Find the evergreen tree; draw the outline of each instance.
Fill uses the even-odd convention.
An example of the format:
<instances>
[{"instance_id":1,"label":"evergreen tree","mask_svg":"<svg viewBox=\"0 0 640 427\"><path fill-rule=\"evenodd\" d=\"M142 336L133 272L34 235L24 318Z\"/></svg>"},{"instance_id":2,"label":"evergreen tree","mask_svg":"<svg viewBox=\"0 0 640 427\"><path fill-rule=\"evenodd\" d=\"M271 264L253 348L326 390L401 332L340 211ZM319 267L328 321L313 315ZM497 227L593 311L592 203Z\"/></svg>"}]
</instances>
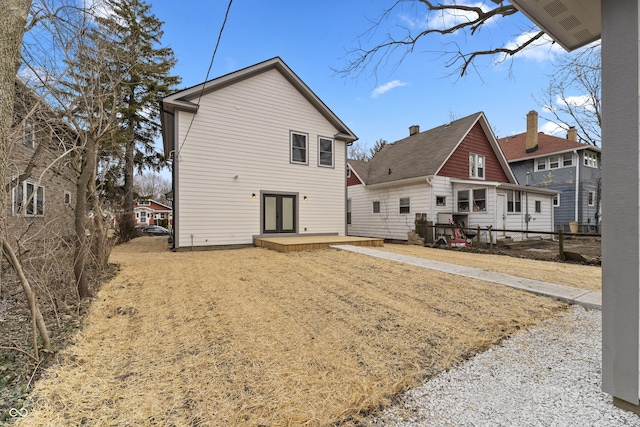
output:
<instances>
[{"instance_id":1,"label":"evergreen tree","mask_svg":"<svg viewBox=\"0 0 640 427\"><path fill-rule=\"evenodd\" d=\"M387 146L387 141L383 139L380 139L375 142L374 146L370 149L370 156L368 157L373 158L386 144Z\"/></svg>"},{"instance_id":2,"label":"evergreen tree","mask_svg":"<svg viewBox=\"0 0 640 427\"><path fill-rule=\"evenodd\" d=\"M160 132L159 113L157 107L157 98L169 93L176 88L180 81L179 77L171 75L171 70L176 62L172 49L161 46L162 28L163 23L151 12L151 7L142 0L104 0L112 13L95 19L98 24L111 39L117 51L117 61L123 75L122 94L119 107L121 118L120 134L123 159L124 181L122 204L122 213L119 223L121 240L126 241L135 236L133 219L134 175L135 170L141 171L146 168L159 171L165 164L165 158L154 150L154 141Z\"/></svg>"}]
</instances>

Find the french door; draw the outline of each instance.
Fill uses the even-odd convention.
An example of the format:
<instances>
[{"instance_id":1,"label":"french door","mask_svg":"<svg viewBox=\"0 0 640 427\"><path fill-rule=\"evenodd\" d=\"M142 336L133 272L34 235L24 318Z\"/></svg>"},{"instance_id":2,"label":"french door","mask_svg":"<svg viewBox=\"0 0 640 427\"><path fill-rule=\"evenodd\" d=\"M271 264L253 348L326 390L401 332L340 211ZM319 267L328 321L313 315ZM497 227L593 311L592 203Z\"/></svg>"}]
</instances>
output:
<instances>
[{"instance_id":1,"label":"french door","mask_svg":"<svg viewBox=\"0 0 640 427\"><path fill-rule=\"evenodd\" d=\"M263 194L263 233L296 233L296 195Z\"/></svg>"}]
</instances>

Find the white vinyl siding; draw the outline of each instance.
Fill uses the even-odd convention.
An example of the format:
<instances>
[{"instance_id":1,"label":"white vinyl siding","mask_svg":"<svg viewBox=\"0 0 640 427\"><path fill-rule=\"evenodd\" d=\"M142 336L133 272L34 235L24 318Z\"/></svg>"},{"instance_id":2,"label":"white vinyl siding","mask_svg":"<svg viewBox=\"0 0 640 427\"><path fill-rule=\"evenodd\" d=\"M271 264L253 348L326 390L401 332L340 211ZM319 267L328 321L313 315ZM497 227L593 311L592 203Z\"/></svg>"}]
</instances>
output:
<instances>
[{"instance_id":1,"label":"white vinyl siding","mask_svg":"<svg viewBox=\"0 0 640 427\"><path fill-rule=\"evenodd\" d=\"M297 193L298 233L345 234L346 145L344 141L334 140L334 168L318 167L318 137L322 135L334 135L339 132L276 70L271 70L203 96L186 142L185 135L193 114L178 111L179 132L176 139L180 147L180 162L175 162L178 174L175 197L178 226L176 241L178 247L197 246L209 246L253 243L253 236L261 234L261 193ZM307 134L307 168L291 162L291 130Z\"/></svg>"}]
</instances>

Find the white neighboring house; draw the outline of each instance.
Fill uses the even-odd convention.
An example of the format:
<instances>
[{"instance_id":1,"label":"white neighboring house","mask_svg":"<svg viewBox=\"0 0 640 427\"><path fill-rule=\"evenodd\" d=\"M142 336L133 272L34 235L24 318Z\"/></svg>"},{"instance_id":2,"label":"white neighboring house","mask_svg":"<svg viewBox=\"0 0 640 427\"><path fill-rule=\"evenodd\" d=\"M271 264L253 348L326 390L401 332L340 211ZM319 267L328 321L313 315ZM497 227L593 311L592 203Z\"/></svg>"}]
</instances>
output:
<instances>
[{"instance_id":1,"label":"white neighboring house","mask_svg":"<svg viewBox=\"0 0 640 427\"><path fill-rule=\"evenodd\" d=\"M164 148L166 157L173 159L173 215L176 249L198 247L229 247L251 245L257 236L328 235L346 235L346 146L358 139L351 131L279 57L266 61L167 96L160 101Z\"/></svg>"},{"instance_id":2,"label":"white neighboring house","mask_svg":"<svg viewBox=\"0 0 640 427\"><path fill-rule=\"evenodd\" d=\"M348 160L348 235L407 240L407 233L415 228L415 213L424 213L432 223L447 223L451 220L474 228L478 226L504 230L554 231L553 198L558 192L549 190L518 185L516 180L491 130L484 113L480 112L421 133L418 126L410 126L408 137L387 145L368 162ZM493 238L507 236L509 232L498 232ZM520 232L510 237L521 238Z\"/></svg>"}]
</instances>

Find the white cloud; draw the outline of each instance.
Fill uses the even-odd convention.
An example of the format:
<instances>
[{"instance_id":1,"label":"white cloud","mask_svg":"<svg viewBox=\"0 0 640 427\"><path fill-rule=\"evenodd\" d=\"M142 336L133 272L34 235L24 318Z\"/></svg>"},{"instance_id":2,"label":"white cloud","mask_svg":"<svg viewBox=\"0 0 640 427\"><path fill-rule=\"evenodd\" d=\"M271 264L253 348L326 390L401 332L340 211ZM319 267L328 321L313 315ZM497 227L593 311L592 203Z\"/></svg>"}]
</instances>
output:
<instances>
[{"instance_id":1,"label":"white cloud","mask_svg":"<svg viewBox=\"0 0 640 427\"><path fill-rule=\"evenodd\" d=\"M566 130L556 124L552 122L547 122L540 126L539 131L544 133L548 135L559 135L566 132Z\"/></svg>"},{"instance_id":2,"label":"white cloud","mask_svg":"<svg viewBox=\"0 0 640 427\"><path fill-rule=\"evenodd\" d=\"M555 101L557 105L563 105L570 106L574 108L585 108L583 109L594 111L595 109L593 104L592 99L589 95L581 95L577 96L571 96L564 98L557 96Z\"/></svg>"},{"instance_id":3,"label":"white cloud","mask_svg":"<svg viewBox=\"0 0 640 427\"><path fill-rule=\"evenodd\" d=\"M409 84L406 82L402 82L399 80L393 80L383 85L376 87L372 92L371 96L372 98L376 98L381 95L397 87L401 87Z\"/></svg>"},{"instance_id":4,"label":"white cloud","mask_svg":"<svg viewBox=\"0 0 640 427\"><path fill-rule=\"evenodd\" d=\"M552 43L552 39L548 35L544 34L541 38L537 40L516 54L515 57L523 58L541 62L553 60L556 55L565 53L564 49L557 43ZM537 32L527 32L518 36L512 41L507 44L505 48L510 49L514 49L528 40L537 34ZM502 62L508 57L502 54L499 58L498 63Z\"/></svg>"}]
</instances>

